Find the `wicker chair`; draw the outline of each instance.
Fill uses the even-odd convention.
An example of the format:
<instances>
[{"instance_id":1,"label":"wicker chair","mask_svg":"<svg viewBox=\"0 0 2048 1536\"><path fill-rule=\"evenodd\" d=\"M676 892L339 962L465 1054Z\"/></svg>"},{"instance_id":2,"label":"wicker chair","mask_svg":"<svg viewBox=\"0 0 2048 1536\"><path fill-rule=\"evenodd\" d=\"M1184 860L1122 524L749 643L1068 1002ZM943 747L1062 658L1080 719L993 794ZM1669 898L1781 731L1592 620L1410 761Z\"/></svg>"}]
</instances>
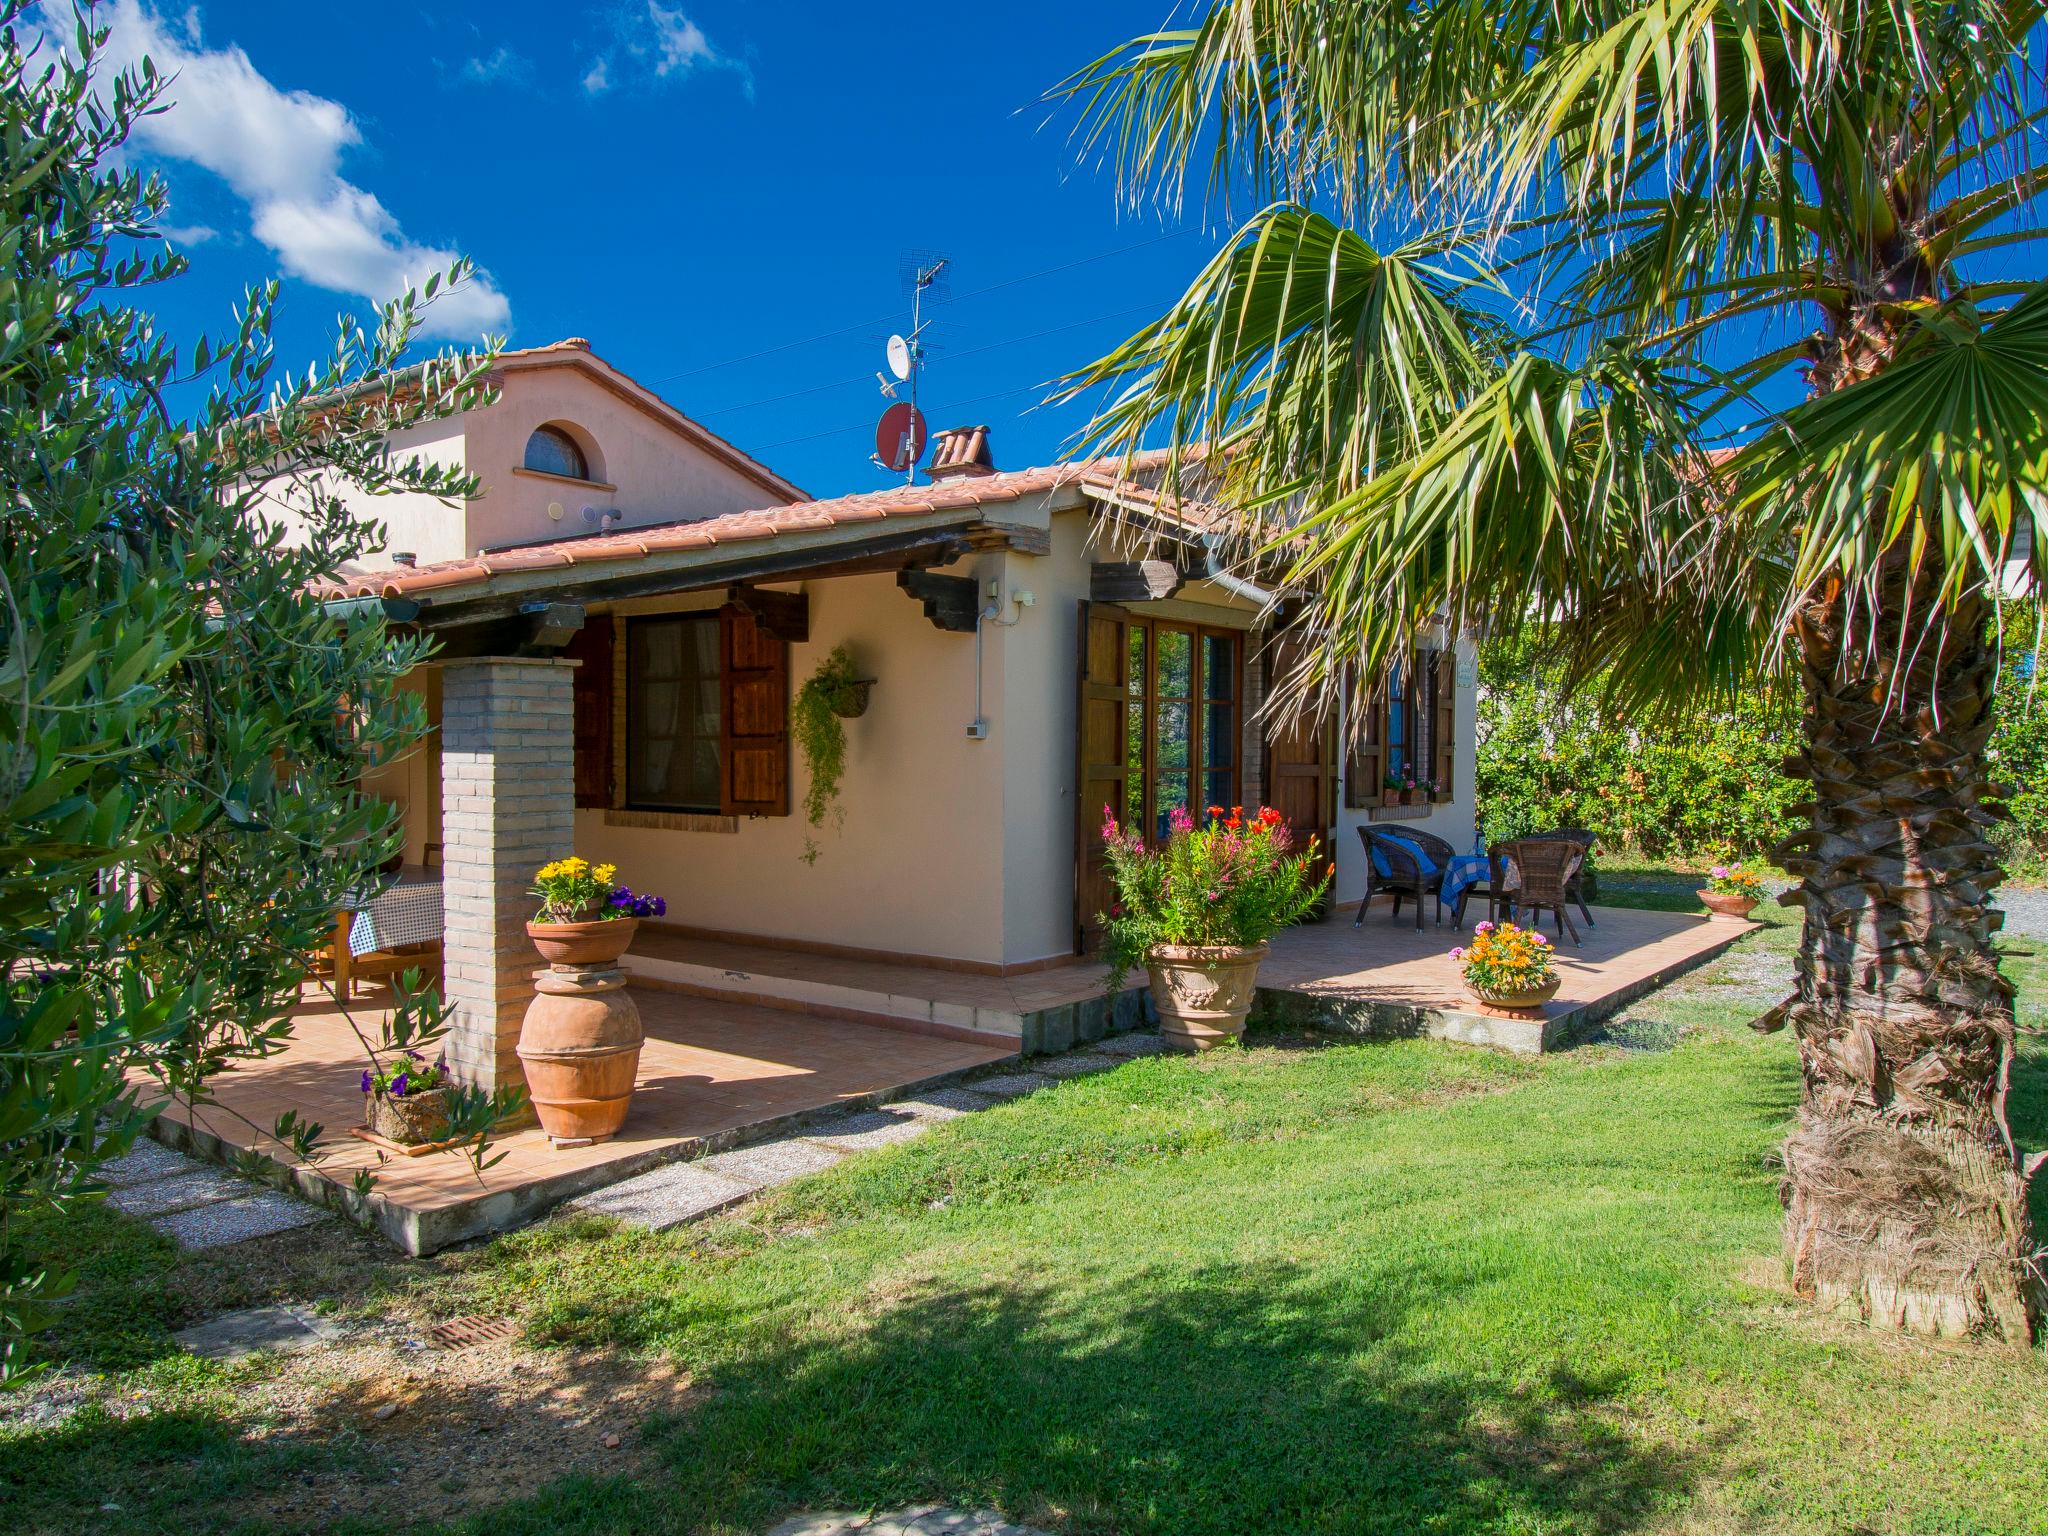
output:
<instances>
[{"instance_id":1,"label":"wicker chair","mask_svg":"<svg viewBox=\"0 0 2048 1536\"><path fill-rule=\"evenodd\" d=\"M1495 854L1513 859L1519 873L1519 884L1511 898L1518 917L1523 910L1532 914L1528 926L1538 928L1543 910L1554 912L1560 937L1568 936L1575 946L1582 942L1567 910L1571 880L1583 862L1584 850L1574 841L1558 838L1527 838L1504 844Z\"/></svg>"},{"instance_id":2,"label":"wicker chair","mask_svg":"<svg viewBox=\"0 0 2048 1536\"><path fill-rule=\"evenodd\" d=\"M1588 928L1597 925L1588 908L1585 887L1592 875L1583 861L1590 858L1597 839L1592 831L1581 828L1560 828L1551 831L1530 835L1523 841L1555 841L1575 843L1581 848L1583 856L1581 863L1568 882L1567 897L1579 910Z\"/></svg>"},{"instance_id":3,"label":"wicker chair","mask_svg":"<svg viewBox=\"0 0 2048 1536\"><path fill-rule=\"evenodd\" d=\"M1376 895L1392 894L1394 915L1398 917L1402 897L1412 897L1415 904L1415 927L1419 932L1423 926L1423 900L1431 894L1437 898L1437 921L1442 922L1442 878L1456 852L1449 843L1427 832L1405 830L1392 835L1364 825L1357 828L1366 854L1366 886L1353 927L1360 928L1372 901ZM1433 872L1424 873L1412 849L1419 848L1435 863ZM1383 859L1389 872L1382 874L1378 864Z\"/></svg>"}]
</instances>

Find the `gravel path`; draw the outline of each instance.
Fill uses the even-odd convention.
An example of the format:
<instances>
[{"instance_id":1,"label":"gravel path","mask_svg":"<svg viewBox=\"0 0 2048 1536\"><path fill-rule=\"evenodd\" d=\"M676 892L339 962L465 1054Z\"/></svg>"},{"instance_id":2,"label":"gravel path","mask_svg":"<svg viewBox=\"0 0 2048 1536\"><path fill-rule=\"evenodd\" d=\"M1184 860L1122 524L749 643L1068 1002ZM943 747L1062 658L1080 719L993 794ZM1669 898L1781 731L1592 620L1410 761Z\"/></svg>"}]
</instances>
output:
<instances>
[{"instance_id":1,"label":"gravel path","mask_svg":"<svg viewBox=\"0 0 2048 1536\"><path fill-rule=\"evenodd\" d=\"M2007 888L1998 893L1995 904L2006 913L2005 935L2013 937L2022 936L2033 939L2048 939L2048 889L2028 888Z\"/></svg>"}]
</instances>

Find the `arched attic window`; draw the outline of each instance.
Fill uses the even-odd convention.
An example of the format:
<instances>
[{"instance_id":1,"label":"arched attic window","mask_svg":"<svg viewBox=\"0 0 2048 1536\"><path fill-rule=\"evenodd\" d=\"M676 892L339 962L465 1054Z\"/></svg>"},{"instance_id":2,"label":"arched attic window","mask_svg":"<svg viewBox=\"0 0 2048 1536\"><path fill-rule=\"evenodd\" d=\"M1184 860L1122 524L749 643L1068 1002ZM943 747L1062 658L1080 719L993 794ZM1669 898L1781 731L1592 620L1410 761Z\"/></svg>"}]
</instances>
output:
<instances>
[{"instance_id":1,"label":"arched attic window","mask_svg":"<svg viewBox=\"0 0 2048 1536\"><path fill-rule=\"evenodd\" d=\"M581 480L593 480L590 465L583 449L569 433L557 426L545 425L536 429L529 438L524 452L523 467L529 470Z\"/></svg>"}]
</instances>

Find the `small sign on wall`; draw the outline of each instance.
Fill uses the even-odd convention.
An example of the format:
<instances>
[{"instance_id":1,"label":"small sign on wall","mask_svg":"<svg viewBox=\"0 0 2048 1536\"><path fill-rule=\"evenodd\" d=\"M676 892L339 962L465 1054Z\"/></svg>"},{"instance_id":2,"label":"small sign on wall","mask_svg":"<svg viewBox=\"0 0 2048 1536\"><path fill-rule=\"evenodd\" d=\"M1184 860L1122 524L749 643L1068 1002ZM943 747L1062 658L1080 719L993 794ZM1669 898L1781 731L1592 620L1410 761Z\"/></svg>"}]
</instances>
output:
<instances>
[{"instance_id":1,"label":"small sign on wall","mask_svg":"<svg viewBox=\"0 0 2048 1536\"><path fill-rule=\"evenodd\" d=\"M1476 654L1469 651L1461 651L1458 656L1455 672L1455 682L1457 687L1463 689L1475 687L1477 678L1477 665Z\"/></svg>"}]
</instances>

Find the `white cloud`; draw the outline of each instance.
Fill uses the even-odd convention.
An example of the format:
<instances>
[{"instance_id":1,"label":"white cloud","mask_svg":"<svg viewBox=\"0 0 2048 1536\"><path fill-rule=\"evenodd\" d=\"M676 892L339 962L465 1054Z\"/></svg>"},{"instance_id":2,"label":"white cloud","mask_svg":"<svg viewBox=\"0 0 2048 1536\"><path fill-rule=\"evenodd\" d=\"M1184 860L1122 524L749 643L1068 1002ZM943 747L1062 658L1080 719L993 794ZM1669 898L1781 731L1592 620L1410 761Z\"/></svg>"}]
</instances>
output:
<instances>
[{"instance_id":1,"label":"white cloud","mask_svg":"<svg viewBox=\"0 0 2048 1536\"><path fill-rule=\"evenodd\" d=\"M204 224L182 225L161 224L156 228L172 245L189 246L207 243L219 238L219 231Z\"/></svg>"},{"instance_id":2,"label":"white cloud","mask_svg":"<svg viewBox=\"0 0 2048 1536\"><path fill-rule=\"evenodd\" d=\"M744 61L727 56L715 47L699 25L680 10L667 8L655 0L645 0L644 9L631 4L614 15L615 40L591 63L582 83L586 94L599 95L621 85L683 77L701 70L722 70L737 74L750 101L753 95L752 71Z\"/></svg>"},{"instance_id":3,"label":"white cloud","mask_svg":"<svg viewBox=\"0 0 2048 1536\"><path fill-rule=\"evenodd\" d=\"M144 151L191 163L217 174L250 208L252 234L275 253L287 273L329 289L380 302L452 264L458 252L410 241L378 199L340 176L341 153L361 142L361 131L343 105L302 90L281 90L263 75L240 47L208 50L200 40L196 11L169 23L138 0L114 0L96 13L111 32L103 59L107 69L134 65L147 55L170 83L166 96L170 109L139 121L133 140ZM437 299L424 313L422 328L434 335L467 338L508 325L510 303L481 272L467 284ZM69 37L69 1L48 0L51 35Z\"/></svg>"},{"instance_id":4,"label":"white cloud","mask_svg":"<svg viewBox=\"0 0 2048 1536\"><path fill-rule=\"evenodd\" d=\"M500 46L488 56L467 58L456 76L465 83L483 85L501 82L516 82L530 78L532 65L527 58L506 46Z\"/></svg>"}]
</instances>

